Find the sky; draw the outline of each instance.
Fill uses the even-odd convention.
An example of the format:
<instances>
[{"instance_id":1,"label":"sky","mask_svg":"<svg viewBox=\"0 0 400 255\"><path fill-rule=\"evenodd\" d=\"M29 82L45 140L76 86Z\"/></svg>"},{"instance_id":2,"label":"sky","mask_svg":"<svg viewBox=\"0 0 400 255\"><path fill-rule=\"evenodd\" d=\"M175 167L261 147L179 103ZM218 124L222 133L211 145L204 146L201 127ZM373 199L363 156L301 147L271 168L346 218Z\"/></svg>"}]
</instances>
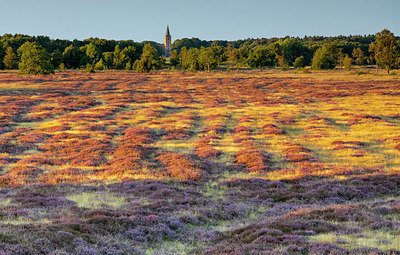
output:
<instances>
[{"instance_id":1,"label":"sky","mask_svg":"<svg viewBox=\"0 0 400 255\"><path fill-rule=\"evenodd\" d=\"M151 41L162 42L168 24L170 28L172 39L190 38L195 37L204 40L235 40L251 38L265 38L290 36L299 37L318 35L325 36L350 35L364 35L373 34L387 28L397 36L400 36L400 0L217 0L199 0L195 1L185 0L94 0L0 0L0 36L6 33L13 34L42 35L48 36L53 39L76 39L81 40L93 37L118 40Z\"/></svg>"}]
</instances>

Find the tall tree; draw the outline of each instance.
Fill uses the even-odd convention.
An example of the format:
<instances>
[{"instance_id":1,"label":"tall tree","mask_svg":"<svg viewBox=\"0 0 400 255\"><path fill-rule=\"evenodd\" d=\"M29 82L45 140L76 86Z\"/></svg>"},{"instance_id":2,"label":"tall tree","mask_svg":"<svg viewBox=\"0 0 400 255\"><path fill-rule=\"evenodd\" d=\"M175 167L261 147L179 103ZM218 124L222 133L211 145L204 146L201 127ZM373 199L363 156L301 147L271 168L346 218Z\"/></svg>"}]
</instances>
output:
<instances>
[{"instance_id":1,"label":"tall tree","mask_svg":"<svg viewBox=\"0 0 400 255\"><path fill-rule=\"evenodd\" d=\"M200 70L200 66L199 59L200 50L197 48L192 48L187 51L186 65L185 68L192 71L196 70Z\"/></svg>"},{"instance_id":2,"label":"tall tree","mask_svg":"<svg viewBox=\"0 0 400 255\"><path fill-rule=\"evenodd\" d=\"M4 69L4 65L3 61L6 54L6 49L4 47L2 42L0 40L0 70L3 69ZM1 40L1 35L0 38Z\"/></svg>"},{"instance_id":3,"label":"tall tree","mask_svg":"<svg viewBox=\"0 0 400 255\"><path fill-rule=\"evenodd\" d=\"M101 55L101 51L92 43L91 43L85 46L85 53L87 58L88 64L94 65L100 59Z\"/></svg>"},{"instance_id":4,"label":"tall tree","mask_svg":"<svg viewBox=\"0 0 400 255\"><path fill-rule=\"evenodd\" d=\"M183 46L180 51L179 60L180 58L180 64L183 69L187 69L188 64L187 49L185 46Z\"/></svg>"},{"instance_id":5,"label":"tall tree","mask_svg":"<svg viewBox=\"0 0 400 255\"><path fill-rule=\"evenodd\" d=\"M344 68L346 71L350 71L352 69L352 65L353 59L351 58L346 54L345 59L344 57L343 64Z\"/></svg>"},{"instance_id":6,"label":"tall tree","mask_svg":"<svg viewBox=\"0 0 400 255\"><path fill-rule=\"evenodd\" d=\"M375 45L373 42L369 44L369 48L368 51L370 54L367 60L368 64L374 64L375 62Z\"/></svg>"},{"instance_id":7,"label":"tall tree","mask_svg":"<svg viewBox=\"0 0 400 255\"><path fill-rule=\"evenodd\" d=\"M312 68L315 70L328 69L332 69L336 67L339 51L338 47L334 44L325 44L315 52L312 61Z\"/></svg>"},{"instance_id":8,"label":"tall tree","mask_svg":"<svg viewBox=\"0 0 400 255\"><path fill-rule=\"evenodd\" d=\"M121 50L119 45L116 45L114 52L114 54L113 65L115 69L120 69L118 70L124 69L126 64L127 58L127 57L124 51Z\"/></svg>"},{"instance_id":9,"label":"tall tree","mask_svg":"<svg viewBox=\"0 0 400 255\"><path fill-rule=\"evenodd\" d=\"M49 74L54 73L54 68L51 62L51 56L43 47L39 45L35 42L31 43L32 42L26 42L17 50L21 57L21 60L19 64L19 69L21 74L35 74L33 75L42 74Z\"/></svg>"},{"instance_id":10,"label":"tall tree","mask_svg":"<svg viewBox=\"0 0 400 255\"><path fill-rule=\"evenodd\" d=\"M298 68L302 68L305 67L305 61L304 56L299 56L301 57L297 57L294 62L294 67Z\"/></svg>"},{"instance_id":11,"label":"tall tree","mask_svg":"<svg viewBox=\"0 0 400 255\"><path fill-rule=\"evenodd\" d=\"M160 69L163 63L162 59L160 58L156 49L149 44L146 44L144 48L143 47L143 52L140 59L138 59L135 63L135 67L136 71L143 73L145 72L149 72L153 69Z\"/></svg>"},{"instance_id":12,"label":"tall tree","mask_svg":"<svg viewBox=\"0 0 400 255\"><path fill-rule=\"evenodd\" d=\"M399 54L398 46L397 41L393 33L386 29L376 34L375 51L375 58L377 65L386 69L388 73L394 68L398 60Z\"/></svg>"},{"instance_id":13,"label":"tall tree","mask_svg":"<svg viewBox=\"0 0 400 255\"><path fill-rule=\"evenodd\" d=\"M82 56L82 54L79 49L79 48L74 46L71 44L70 46L66 47L63 53L63 62L67 69L75 68L79 68Z\"/></svg>"},{"instance_id":14,"label":"tall tree","mask_svg":"<svg viewBox=\"0 0 400 255\"><path fill-rule=\"evenodd\" d=\"M114 56L113 52L104 52L103 54L103 58L101 59L104 59L103 63L105 68L108 69L112 69L113 67L114 60Z\"/></svg>"},{"instance_id":15,"label":"tall tree","mask_svg":"<svg viewBox=\"0 0 400 255\"><path fill-rule=\"evenodd\" d=\"M179 55L177 50L172 50L170 54L170 61L171 65L175 67L179 65Z\"/></svg>"},{"instance_id":16,"label":"tall tree","mask_svg":"<svg viewBox=\"0 0 400 255\"><path fill-rule=\"evenodd\" d=\"M206 70L208 71L217 69L220 59L219 59L213 50L213 48L209 48L201 47L198 58L199 58L200 69L201 68L202 70Z\"/></svg>"},{"instance_id":17,"label":"tall tree","mask_svg":"<svg viewBox=\"0 0 400 255\"><path fill-rule=\"evenodd\" d=\"M269 66L273 65L274 58L274 54L267 47L263 46L258 46L257 48L250 53L246 61L247 65L253 68L258 67L260 68L265 66Z\"/></svg>"},{"instance_id":18,"label":"tall tree","mask_svg":"<svg viewBox=\"0 0 400 255\"><path fill-rule=\"evenodd\" d=\"M7 47L6 52L6 54L3 61L5 69L11 70L13 69L17 69L18 65L18 59L16 55L11 47Z\"/></svg>"},{"instance_id":19,"label":"tall tree","mask_svg":"<svg viewBox=\"0 0 400 255\"><path fill-rule=\"evenodd\" d=\"M354 48L352 53L352 57L353 57L355 63L359 65L363 64L365 60L365 57L363 52L361 48Z\"/></svg>"}]
</instances>

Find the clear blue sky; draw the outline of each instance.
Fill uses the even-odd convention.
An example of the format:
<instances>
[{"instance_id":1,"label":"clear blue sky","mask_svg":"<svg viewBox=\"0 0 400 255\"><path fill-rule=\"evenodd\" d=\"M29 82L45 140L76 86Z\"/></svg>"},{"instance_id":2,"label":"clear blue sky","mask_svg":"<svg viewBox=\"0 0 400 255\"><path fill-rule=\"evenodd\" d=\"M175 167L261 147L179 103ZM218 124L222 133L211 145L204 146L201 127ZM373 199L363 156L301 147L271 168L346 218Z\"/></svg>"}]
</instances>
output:
<instances>
[{"instance_id":1,"label":"clear blue sky","mask_svg":"<svg viewBox=\"0 0 400 255\"><path fill-rule=\"evenodd\" d=\"M204 0L200 1L178 0L24 0L1 0L0 29L0 35L7 33L19 33L31 35L46 35L51 38L70 39L84 39L92 37L121 40L130 39L136 41L152 40L162 42L167 23L170 25L171 36L175 39L197 37L204 40L233 40L251 38L265 38L290 36L321 35L325 36L346 35L360 35L373 34L387 28L396 35L400 36L400 0L218 0Z\"/></svg>"}]
</instances>

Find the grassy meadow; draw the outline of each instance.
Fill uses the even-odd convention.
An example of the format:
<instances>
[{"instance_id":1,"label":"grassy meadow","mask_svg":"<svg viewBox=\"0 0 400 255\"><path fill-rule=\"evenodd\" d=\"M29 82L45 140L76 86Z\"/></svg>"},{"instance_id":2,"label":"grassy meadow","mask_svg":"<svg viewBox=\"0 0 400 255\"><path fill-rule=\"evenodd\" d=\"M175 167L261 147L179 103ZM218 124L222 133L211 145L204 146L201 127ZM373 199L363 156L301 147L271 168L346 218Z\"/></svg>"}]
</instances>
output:
<instances>
[{"instance_id":1,"label":"grassy meadow","mask_svg":"<svg viewBox=\"0 0 400 255\"><path fill-rule=\"evenodd\" d=\"M21 76L14 72L0 72L0 254L310 254L400 254L400 73L387 74L366 69L348 72L340 70L304 72L292 70L234 70L211 72L158 71L150 74L140 74L128 71L108 71L89 74L78 71L59 72L50 76Z\"/></svg>"}]
</instances>

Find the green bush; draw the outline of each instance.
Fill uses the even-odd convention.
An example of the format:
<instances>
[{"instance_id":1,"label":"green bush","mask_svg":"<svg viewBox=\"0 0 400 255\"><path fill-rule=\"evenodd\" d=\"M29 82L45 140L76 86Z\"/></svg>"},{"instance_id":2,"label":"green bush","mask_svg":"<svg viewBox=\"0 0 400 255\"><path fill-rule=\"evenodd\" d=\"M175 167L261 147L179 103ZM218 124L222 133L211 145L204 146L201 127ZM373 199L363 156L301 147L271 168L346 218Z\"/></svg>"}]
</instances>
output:
<instances>
[{"instance_id":1,"label":"green bush","mask_svg":"<svg viewBox=\"0 0 400 255\"><path fill-rule=\"evenodd\" d=\"M312 60L312 69L316 70L327 69L334 69L337 63L338 49L334 44L326 44L328 45L324 45L316 51Z\"/></svg>"},{"instance_id":2,"label":"green bush","mask_svg":"<svg viewBox=\"0 0 400 255\"><path fill-rule=\"evenodd\" d=\"M21 56L21 60L19 64L19 68L20 74L32 74L36 75L41 74L54 74L54 68L51 62L51 57L49 53L41 46L34 42L25 42L18 50L18 52Z\"/></svg>"},{"instance_id":3,"label":"green bush","mask_svg":"<svg viewBox=\"0 0 400 255\"><path fill-rule=\"evenodd\" d=\"M103 60L101 59L95 64L94 69L97 70L105 70L105 65L104 67Z\"/></svg>"},{"instance_id":4,"label":"green bush","mask_svg":"<svg viewBox=\"0 0 400 255\"><path fill-rule=\"evenodd\" d=\"M93 65L89 64L87 64L85 70L86 73L95 73L95 69Z\"/></svg>"},{"instance_id":5,"label":"green bush","mask_svg":"<svg viewBox=\"0 0 400 255\"><path fill-rule=\"evenodd\" d=\"M298 68L302 68L305 67L305 60L304 56L301 56L296 58L294 63L294 67Z\"/></svg>"},{"instance_id":6,"label":"green bush","mask_svg":"<svg viewBox=\"0 0 400 255\"><path fill-rule=\"evenodd\" d=\"M350 58L347 54L343 61L344 68L346 71L350 71L352 68L352 60L353 62L352 58Z\"/></svg>"}]
</instances>

